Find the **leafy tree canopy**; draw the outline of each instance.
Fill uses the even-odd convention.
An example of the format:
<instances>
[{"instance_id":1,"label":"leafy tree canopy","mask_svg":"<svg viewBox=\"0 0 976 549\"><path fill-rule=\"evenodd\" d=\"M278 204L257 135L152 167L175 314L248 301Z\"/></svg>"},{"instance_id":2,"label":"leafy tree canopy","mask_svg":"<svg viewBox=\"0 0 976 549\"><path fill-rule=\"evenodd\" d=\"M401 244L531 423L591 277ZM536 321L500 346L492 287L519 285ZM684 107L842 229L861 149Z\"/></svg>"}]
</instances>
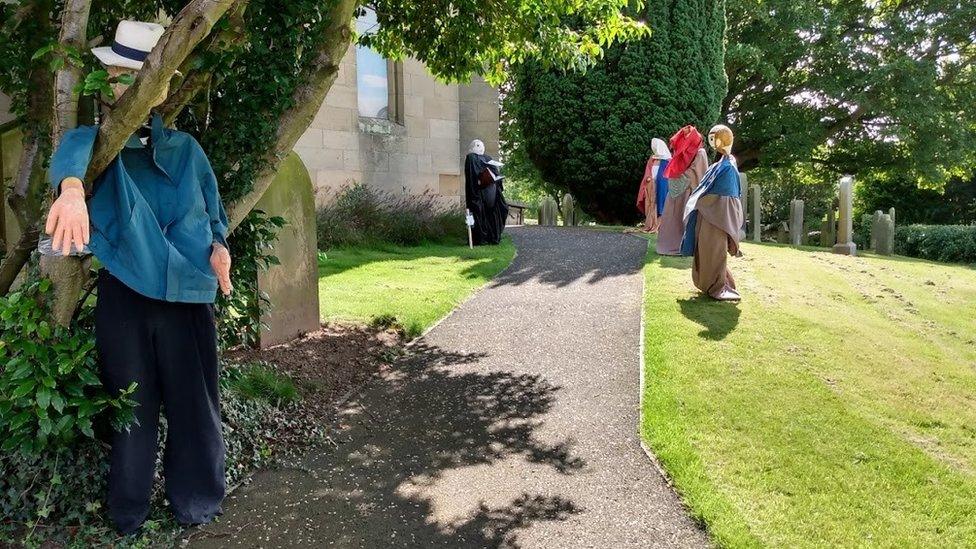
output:
<instances>
[{"instance_id":1,"label":"leafy tree canopy","mask_svg":"<svg viewBox=\"0 0 976 549\"><path fill-rule=\"evenodd\" d=\"M549 184L573 194L585 211L600 221L630 221L638 215L633 202L654 137L668 138L684 125L693 124L705 131L718 119L727 84L723 68L725 17L725 0L670 0L651 3L641 12L652 31L651 36L609 47L602 61L583 74L570 74L531 62L516 72L513 89L504 102L506 122L503 126L503 136L512 159L517 163L526 155Z\"/></svg>"},{"instance_id":2,"label":"leafy tree canopy","mask_svg":"<svg viewBox=\"0 0 976 549\"><path fill-rule=\"evenodd\" d=\"M860 173L866 169L899 170L926 184L940 185L950 177L962 175L976 159L976 108L976 2L948 0L881 0L873 2L846 0L728 0L728 33L726 65L730 91L723 104L723 116L737 128L736 154L743 170L758 166L773 167L814 160L836 173Z\"/></svg>"}]
</instances>

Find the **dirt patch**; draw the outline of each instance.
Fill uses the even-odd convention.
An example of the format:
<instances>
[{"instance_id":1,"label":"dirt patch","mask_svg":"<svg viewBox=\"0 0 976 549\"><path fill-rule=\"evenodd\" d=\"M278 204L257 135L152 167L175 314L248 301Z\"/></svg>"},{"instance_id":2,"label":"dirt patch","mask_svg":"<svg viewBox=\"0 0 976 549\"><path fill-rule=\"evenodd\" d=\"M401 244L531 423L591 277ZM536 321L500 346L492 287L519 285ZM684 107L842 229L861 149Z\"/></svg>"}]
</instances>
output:
<instances>
[{"instance_id":1,"label":"dirt patch","mask_svg":"<svg viewBox=\"0 0 976 549\"><path fill-rule=\"evenodd\" d=\"M363 385L371 376L387 367L401 352L403 342L399 334L390 330L379 330L363 326L346 324L329 324L292 342L261 350L248 349L231 351L226 354L227 360L239 363L257 361L270 363L293 378L302 393L302 406L320 417L330 415L338 403L351 391Z\"/></svg>"}]
</instances>

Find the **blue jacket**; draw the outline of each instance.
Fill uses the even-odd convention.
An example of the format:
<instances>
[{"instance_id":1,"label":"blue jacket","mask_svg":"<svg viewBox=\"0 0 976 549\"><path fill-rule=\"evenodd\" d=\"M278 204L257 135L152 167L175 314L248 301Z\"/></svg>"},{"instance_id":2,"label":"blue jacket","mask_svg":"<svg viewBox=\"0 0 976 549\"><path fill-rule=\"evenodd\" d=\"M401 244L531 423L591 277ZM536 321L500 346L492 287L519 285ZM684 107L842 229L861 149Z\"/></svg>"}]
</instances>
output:
<instances>
[{"instance_id":1,"label":"blue jacket","mask_svg":"<svg viewBox=\"0 0 976 549\"><path fill-rule=\"evenodd\" d=\"M123 150L93 184L93 194L88 203L91 226L90 249L109 272L133 290L149 298L173 302L210 303L214 301L218 284L210 263L213 242L226 245L228 222L218 193L216 178L201 146L190 134L163 128L160 116L154 114L148 147L136 136L130 137ZM66 133L50 161L49 180L56 192L64 179L72 176L83 180L90 162L98 130L98 126L81 126Z\"/></svg>"},{"instance_id":2,"label":"blue jacket","mask_svg":"<svg viewBox=\"0 0 976 549\"><path fill-rule=\"evenodd\" d=\"M722 160L712 165L703 176L701 182L689 198L685 211L686 225L680 250L682 255L687 256L694 255L697 233L697 223L699 213L696 208L698 199L706 195L715 195L733 197L740 197L741 193L739 176L738 171L728 156L724 156Z\"/></svg>"}]
</instances>

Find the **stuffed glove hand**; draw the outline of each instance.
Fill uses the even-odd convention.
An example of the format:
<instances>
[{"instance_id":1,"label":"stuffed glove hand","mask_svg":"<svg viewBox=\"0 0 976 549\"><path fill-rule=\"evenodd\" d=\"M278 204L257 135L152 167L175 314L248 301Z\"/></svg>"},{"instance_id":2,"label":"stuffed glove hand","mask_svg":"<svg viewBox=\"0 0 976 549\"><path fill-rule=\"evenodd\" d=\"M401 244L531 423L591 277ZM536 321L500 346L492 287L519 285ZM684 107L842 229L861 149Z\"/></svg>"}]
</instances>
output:
<instances>
[{"instance_id":1,"label":"stuffed glove hand","mask_svg":"<svg viewBox=\"0 0 976 549\"><path fill-rule=\"evenodd\" d=\"M85 193L82 180L72 177L64 180L61 184L61 192L50 208L45 228L45 232L52 237L52 249L61 251L62 255L66 256L70 254L72 246L80 253L89 242L90 236L89 216L85 199Z\"/></svg>"},{"instance_id":2,"label":"stuffed glove hand","mask_svg":"<svg viewBox=\"0 0 976 549\"><path fill-rule=\"evenodd\" d=\"M229 296L233 289L230 277L231 259L229 251L222 244L214 243L210 260L211 266L216 277L221 291L225 296Z\"/></svg>"}]
</instances>

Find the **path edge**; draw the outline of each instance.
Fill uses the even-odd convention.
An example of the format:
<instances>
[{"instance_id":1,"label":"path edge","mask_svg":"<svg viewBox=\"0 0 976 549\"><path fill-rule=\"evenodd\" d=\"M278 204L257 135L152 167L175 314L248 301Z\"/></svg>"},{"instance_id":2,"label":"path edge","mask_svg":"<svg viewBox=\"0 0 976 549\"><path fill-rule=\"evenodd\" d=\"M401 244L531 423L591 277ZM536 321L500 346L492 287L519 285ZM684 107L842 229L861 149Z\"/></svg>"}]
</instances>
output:
<instances>
[{"instance_id":1,"label":"path edge","mask_svg":"<svg viewBox=\"0 0 976 549\"><path fill-rule=\"evenodd\" d=\"M645 344L646 317L644 304L647 287L647 277L645 271L647 253L650 253L650 240L636 235L632 235L643 240L648 244L641 270L641 297L639 340L639 381L637 439L641 449L649 461L677 498L686 515L705 535L708 539L709 544L714 546L714 539L706 524L697 517L677 488L672 478L656 456L653 450L644 440L642 429L644 421L644 396L646 388L646 373Z\"/></svg>"},{"instance_id":2,"label":"path edge","mask_svg":"<svg viewBox=\"0 0 976 549\"><path fill-rule=\"evenodd\" d=\"M453 306L451 310L424 330L421 334L415 337L403 345L404 350L412 348L432 331L454 315L461 307L485 290L491 283L511 269L519 255L519 250L515 243L514 239L512 239L512 244L514 248L514 252L510 263L502 270L497 273L480 286L474 289L463 299ZM511 238L511 233L508 237Z\"/></svg>"}]
</instances>

